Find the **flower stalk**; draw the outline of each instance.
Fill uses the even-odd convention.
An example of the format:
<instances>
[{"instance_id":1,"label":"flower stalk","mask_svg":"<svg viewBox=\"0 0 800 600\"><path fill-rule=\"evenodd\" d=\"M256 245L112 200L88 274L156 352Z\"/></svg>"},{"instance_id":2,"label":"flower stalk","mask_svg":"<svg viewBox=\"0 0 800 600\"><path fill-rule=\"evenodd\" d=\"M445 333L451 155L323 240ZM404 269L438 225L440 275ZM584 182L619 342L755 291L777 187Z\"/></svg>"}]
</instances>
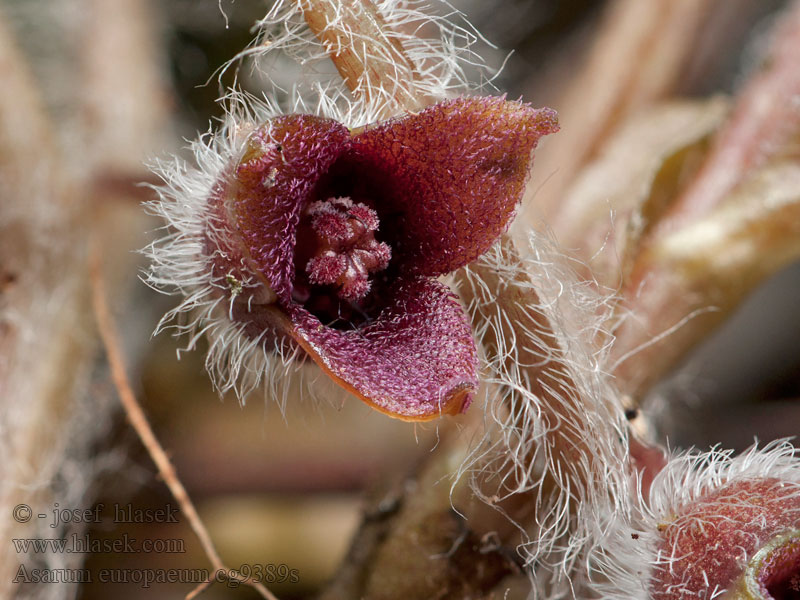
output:
<instances>
[{"instance_id":1,"label":"flower stalk","mask_svg":"<svg viewBox=\"0 0 800 600\"><path fill-rule=\"evenodd\" d=\"M588 391L575 384L576 370L566 362L563 333L555 333L546 307L558 303L557 296L540 299L536 284L523 269L530 265L523 257L531 251L526 234L518 241L509 233L502 234L496 255L492 260L479 262L456 274L462 299L473 307L473 325L496 374L488 388L498 400L493 412L500 426L495 440L498 457L490 458L491 465L481 465L486 448L465 455L462 443L457 441L429 466L436 471L435 464L452 465L453 456L461 456L462 468L486 469L483 474L474 476L475 490L484 501L504 511L512 523L539 524L522 538L527 562L544 558L568 529L574 534L575 519L569 527L559 522L561 515L575 512L581 499L593 496L595 487L612 488L617 465L625 462L624 444L605 445L608 439L618 440L618 434L587 436L584 424L588 419L593 426L602 423L618 432L622 412L612 402L609 388L602 391L603 398L588 402ZM481 509L467 499L472 493L464 486L456 486L449 501L432 502L421 513L428 524L432 514L442 513L450 500L469 515L465 526L478 530L497 521L487 517L486 504ZM390 74L382 81L380 72L351 73L347 83L354 95L364 91L351 83L362 78L370 79L372 85L392 90L397 83ZM400 529L413 531L422 526L421 515L407 515ZM394 559L374 564L373 578L396 567ZM396 557L405 553L402 538L391 543L392 551L379 555ZM513 526L504 531L499 544L511 544L520 531ZM323 12L329 1L302 2L304 10ZM341 72L353 66L334 51L330 56ZM530 440L534 425L548 432L546 440ZM533 466L544 451L547 466L542 473ZM359 40L366 56L379 52L368 47L370 40ZM376 37L375 45L393 34L385 29ZM548 258L537 265L546 281ZM572 560L559 553L559 558L549 557L545 561ZM517 385L508 385L507 373L512 373ZM407 110L415 110L417 101L402 106ZM547 283L559 287L555 273ZM357 29L340 22L339 27L349 30ZM540 503L540 510L530 510L533 503ZM489 492L490 486L497 486L496 492Z\"/></svg>"},{"instance_id":2,"label":"flower stalk","mask_svg":"<svg viewBox=\"0 0 800 600\"><path fill-rule=\"evenodd\" d=\"M565 91L555 102L562 117L571 123L570 130L552 141L542 159L531 189L536 191L535 206L556 230L573 228L568 214L573 208L563 199L575 174L598 153L610 133L627 118L676 89L692 60L695 39L709 33L709 27L723 4L734 4L725 0L656 0L644 3L633 0L614 0L606 5L597 36L593 38L583 63ZM746 12L744 5L753 0L735 0L738 10ZM547 185L536 185L546 177ZM586 253L593 254L594 247Z\"/></svg>"}]
</instances>

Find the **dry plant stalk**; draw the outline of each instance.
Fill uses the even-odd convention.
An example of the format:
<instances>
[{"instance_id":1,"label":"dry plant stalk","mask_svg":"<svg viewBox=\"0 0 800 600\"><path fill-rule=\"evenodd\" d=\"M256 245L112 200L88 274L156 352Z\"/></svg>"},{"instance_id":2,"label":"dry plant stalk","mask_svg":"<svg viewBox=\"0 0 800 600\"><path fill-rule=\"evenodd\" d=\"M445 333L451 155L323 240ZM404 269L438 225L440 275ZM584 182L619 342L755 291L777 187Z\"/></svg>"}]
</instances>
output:
<instances>
[{"instance_id":1,"label":"dry plant stalk","mask_svg":"<svg viewBox=\"0 0 800 600\"><path fill-rule=\"evenodd\" d=\"M549 142L537 165L527 217L530 223L543 215L563 246L592 268L581 273L623 296L610 327L616 337L608 364L622 393L638 406L646 392L731 313L755 286L798 256L792 158L796 153L797 109L787 100L797 94L797 4L789 3L782 27L772 43L770 63L747 84L727 118L722 99L659 106L656 102L680 87L685 64L702 62L702 46L713 43L724 46L716 22L746 19L757 7L751 0L695 2L635 2L619 0L610 4L585 63L560 100L554 102L568 127ZM699 40L707 31L712 38Z\"/></svg>"},{"instance_id":2,"label":"dry plant stalk","mask_svg":"<svg viewBox=\"0 0 800 600\"><path fill-rule=\"evenodd\" d=\"M90 33L84 41L85 62L81 75L85 101L79 116L81 124L92 134L89 140L89 159L98 166L94 167L105 183L118 178L135 184L147 175L142 161L153 149L155 144L163 141L168 115L168 105L159 54L161 50L155 31L156 16L150 4L141 0L90 0L87 9L87 29ZM135 189L134 184L124 187L129 195Z\"/></svg>"},{"instance_id":3,"label":"dry plant stalk","mask_svg":"<svg viewBox=\"0 0 800 600\"><path fill-rule=\"evenodd\" d=\"M90 275L92 287L92 303L100 334L110 365L114 384L128 419L157 468L164 482L177 502L199 540L203 550L214 568L214 572L207 582L201 584L193 591L186 596L187 600L196 597L216 581L218 574L252 587L266 600L276 600L275 596L262 584L225 566L214 545L212 540L183 484L178 477L174 467L149 424L145 414L138 402L127 378L124 357L121 350L120 339L108 307L106 290L103 279L99 245L96 239L90 251Z\"/></svg>"},{"instance_id":4,"label":"dry plant stalk","mask_svg":"<svg viewBox=\"0 0 800 600\"><path fill-rule=\"evenodd\" d=\"M658 0L647 2L632 0L615 0L608 4L598 32L586 54L587 58L561 99L556 103L565 123L571 126L550 142L538 165L531 190L537 197L525 199L530 204L535 203L536 211L528 211L530 219L542 217L557 230L572 226L567 219L562 220L564 194L574 176L597 152L610 132L627 117L666 95L678 85L683 70L690 59L694 41L705 29L708 20L722 0ZM538 185L547 178L546 184Z\"/></svg>"}]
</instances>

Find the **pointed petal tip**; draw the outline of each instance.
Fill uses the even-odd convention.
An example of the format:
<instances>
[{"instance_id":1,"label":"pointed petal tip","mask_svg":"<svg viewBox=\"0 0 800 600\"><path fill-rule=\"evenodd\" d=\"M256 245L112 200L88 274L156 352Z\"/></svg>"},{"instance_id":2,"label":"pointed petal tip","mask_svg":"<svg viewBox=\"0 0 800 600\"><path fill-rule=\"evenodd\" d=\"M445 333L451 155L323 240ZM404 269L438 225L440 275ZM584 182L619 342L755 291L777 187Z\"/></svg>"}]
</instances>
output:
<instances>
[{"instance_id":1,"label":"pointed petal tip","mask_svg":"<svg viewBox=\"0 0 800 600\"><path fill-rule=\"evenodd\" d=\"M498 127L503 126L507 132L519 132L526 136L530 136L528 141L535 146L538 139L546 135L557 133L560 129L557 112L553 109L548 107L535 108L531 103L520 100L507 100L505 95L495 97L464 97L451 101L458 111L482 111L482 118Z\"/></svg>"},{"instance_id":2,"label":"pointed petal tip","mask_svg":"<svg viewBox=\"0 0 800 600\"><path fill-rule=\"evenodd\" d=\"M360 399L373 408L386 415L407 422L426 422L446 416L454 416L466 413L474 398L477 388L477 382L470 381L460 383L444 394L441 402L410 407L406 405L382 406L375 403L369 398L355 392Z\"/></svg>"},{"instance_id":3,"label":"pointed petal tip","mask_svg":"<svg viewBox=\"0 0 800 600\"><path fill-rule=\"evenodd\" d=\"M536 127L538 128L540 136L548 135L556 133L560 130L560 126L557 112L551 108L545 107L544 108L534 109L536 116Z\"/></svg>"}]
</instances>

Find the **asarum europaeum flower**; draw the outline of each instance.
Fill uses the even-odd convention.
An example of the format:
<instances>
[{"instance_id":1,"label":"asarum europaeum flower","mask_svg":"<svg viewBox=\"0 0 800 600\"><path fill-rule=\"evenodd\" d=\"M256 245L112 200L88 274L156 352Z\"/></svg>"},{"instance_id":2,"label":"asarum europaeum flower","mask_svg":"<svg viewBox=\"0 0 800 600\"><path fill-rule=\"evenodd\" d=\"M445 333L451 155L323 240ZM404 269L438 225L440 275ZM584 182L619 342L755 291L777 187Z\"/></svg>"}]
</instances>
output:
<instances>
[{"instance_id":1,"label":"asarum europaeum flower","mask_svg":"<svg viewBox=\"0 0 800 600\"><path fill-rule=\"evenodd\" d=\"M182 329L205 330L212 343L209 365L229 388L240 373L252 380L269 363L248 362L245 354L291 348L295 355L309 356L336 382L382 412L405 420L424 420L465 410L478 386L476 350L469 322L455 295L436 278L464 266L485 252L509 225L528 179L533 150L542 136L558 131L555 112L502 98L462 96L395 119L352 130L333 119L304 114L280 115L230 135L242 139L221 151L199 149L200 175L179 166L163 173L166 184L152 208L167 219L172 233L150 249L154 264L148 278L157 288L180 290L187 298L169 317L189 310L196 318Z\"/></svg>"},{"instance_id":2,"label":"asarum europaeum flower","mask_svg":"<svg viewBox=\"0 0 800 600\"><path fill-rule=\"evenodd\" d=\"M754 448L740 456L731 458L731 453L718 451L674 457L655 479L641 516L631 524L609 529L614 533L600 547L603 557L595 563L608 579L599 585L598 597L613 599L685 600L723 598L727 600L791 600L800 598L800 462L796 449L787 443L775 443L763 449Z\"/></svg>"}]
</instances>

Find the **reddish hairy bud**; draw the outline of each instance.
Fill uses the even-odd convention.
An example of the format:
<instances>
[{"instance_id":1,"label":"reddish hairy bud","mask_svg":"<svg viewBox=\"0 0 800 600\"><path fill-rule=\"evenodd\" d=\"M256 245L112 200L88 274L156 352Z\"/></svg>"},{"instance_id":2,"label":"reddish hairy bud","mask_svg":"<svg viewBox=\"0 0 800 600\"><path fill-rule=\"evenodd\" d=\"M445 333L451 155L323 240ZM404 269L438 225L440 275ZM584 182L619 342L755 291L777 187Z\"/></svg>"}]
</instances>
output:
<instances>
[{"instance_id":1,"label":"reddish hairy bud","mask_svg":"<svg viewBox=\"0 0 800 600\"><path fill-rule=\"evenodd\" d=\"M735 480L683 506L657 526L661 537L657 552L661 562L654 570L650 585L652 600L677 600L719 597L724 590L733 589L735 581L742 576L748 562L759 556L748 580L758 584L765 595L770 586L783 592L776 596L761 595L754 598L782 600L800 597L800 588L788 593L787 586L792 577L800 577L800 555L796 533L786 544L771 548L769 557L760 554L760 550L770 548L770 542L800 528L800 485L774 478Z\"/></svg>"}]
</instances>

